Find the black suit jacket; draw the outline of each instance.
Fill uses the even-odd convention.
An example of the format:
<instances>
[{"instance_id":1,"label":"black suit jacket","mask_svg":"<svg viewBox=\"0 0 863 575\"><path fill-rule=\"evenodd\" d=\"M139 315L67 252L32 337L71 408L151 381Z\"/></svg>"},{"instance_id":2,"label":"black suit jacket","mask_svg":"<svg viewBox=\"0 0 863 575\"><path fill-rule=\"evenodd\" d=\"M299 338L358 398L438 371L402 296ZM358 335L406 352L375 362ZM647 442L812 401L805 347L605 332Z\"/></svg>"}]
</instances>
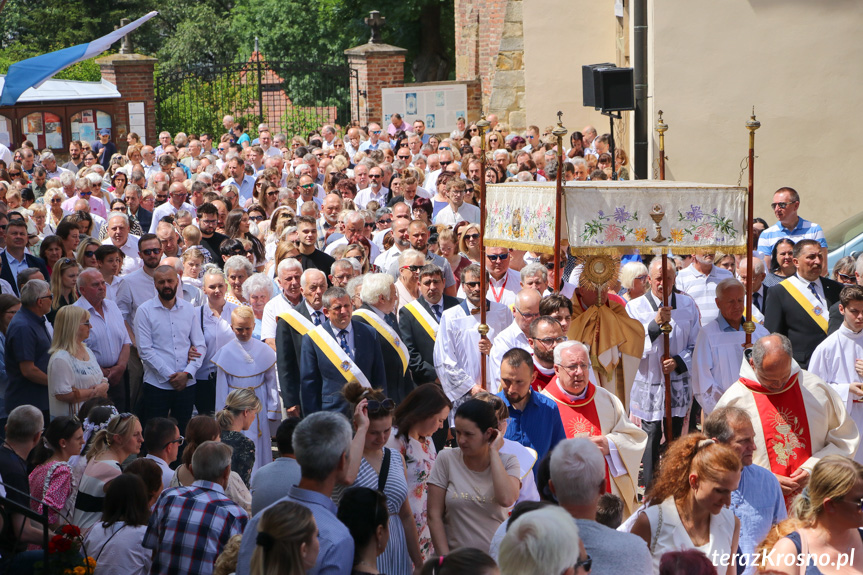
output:
<instances>
[{"instance_id":1,"label":"black suit jacket","mask_svg":"<svg viewBox=\"0 0 863 575\"><path fill-rule=\"evenodd\" d=\"M153 213L140 206L137 211L134 215L137 219L142 229L145 233L149 230L152 222Z\"/></svg>"},{"instance_id":2,"label":"black suit jacket","mask_svg":"<svg viewBox=\"0 0 863 575\"><path fill-rule=\"evenodd\" d=\"M397 351L383 338L379 337L381 350L383 358L387 384L388 396L398 404L414 389L415 385L409 371L403 371L403 364ZM402 335L395 320L395 314L391 314L392 323L395 327L398 337L402 339ZM354 316L354 321L367 325L374 329L362 316ZM361 307L371 313L377 313L369 306L365 304Z\"/></svg>"},{"instance_id":3,"label":"black suit jacket","mask_svg":"<svg viewBox=\"0 0 863 575\"><path fill-rule=\"evenodd\" d=\"M301 405L300 388L300 367L299 362L303 335L292 327L286 320L277 317L276 335L277 373L283 402L286 409L296 406ZM304 298L294 309L308 320L312 321Z\"/></svg>"},{"instance_id":4,"label":"black suit jacket","mask_svg":"<svg viewBox=\"0 0 863 575\"><path fill-rule=\"evenodd\" d=\"M770 288L766 302L764 327L771 333L780 333L787 336L791 340L793 349L793 357L804 370L808 367L808 363L814 350L828 335L797 302L781 283ZM827 300L823 306L823 316L826 320L833 314L831 309L839 300L840 292L844 286L836 281L822 277L820 280ZM834 313L838 313L838 307Z\"/></svg>"},{"instance_id":5,"label":"black suit jacket","mask_svg":"<svg viewBox=\"0 0 863 575\"><path fill-rule=\"evenodd\" d=\"M399 325L403 340L410 353L409 369L416 384L434 383L437 378L433 357L435 341L409 311L402 311L399 315ZM442 301L445 310L460 304L461 299L445 295ZM434 314L430 304L421 296L416 301L434 318Z\"/></svg>"},{"instance_id":6,"label":"black suit jacket","mask_svg":"<svg viewBox=\"0 0 863 575\"><path fill-rule=\"evenodd\" d=\"M762 284L761 292L762 292L759 298L759 304L761 305L756 305L757 309L764 314L766 307L766 300L768 295L769 287L766 285ZM753 305L755 305L755 297L753 297Z\"/></svg>"},{"instance_id":7,"label":"black suit jacket","mask_svg":"<svg viewBox=\"0 0 863 575\"><path fill-rule=\"evenodd\" d=\"M2 260L2 271L0 271L0 277L11 285L15 295L20 297L20 295L17 283L17 278L13 276L7 257L7 253L3 251L1 256ZM46 281L50 281L50 275L47 267L43 260L37 257L25 253L25 260L28 267L38 268L42 273Z\"/></svg>"}]
</instances>

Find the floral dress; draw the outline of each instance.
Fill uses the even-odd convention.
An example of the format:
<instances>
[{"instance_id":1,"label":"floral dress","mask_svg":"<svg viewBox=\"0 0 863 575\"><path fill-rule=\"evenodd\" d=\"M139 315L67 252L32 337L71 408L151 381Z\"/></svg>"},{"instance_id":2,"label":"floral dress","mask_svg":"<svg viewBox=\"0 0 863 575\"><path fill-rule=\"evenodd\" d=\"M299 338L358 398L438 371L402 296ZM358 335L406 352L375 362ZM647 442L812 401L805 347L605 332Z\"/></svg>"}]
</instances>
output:
<instances>
[{"instance_id":1,"label":"floral dress","mask_svg":"<svg viewBox=\"0 0 863 575\"><path fill-rule=\"evenodd\" d=\"M427 518L427 482L436 457L436 450L431 438L414 439L408 436L397 436L394 428L388 446L400 452L405 460L408 484L408 499L416 523L419 540L419 547L424 561L432 557L434 553Z\"/></svg>"}]
</instances>

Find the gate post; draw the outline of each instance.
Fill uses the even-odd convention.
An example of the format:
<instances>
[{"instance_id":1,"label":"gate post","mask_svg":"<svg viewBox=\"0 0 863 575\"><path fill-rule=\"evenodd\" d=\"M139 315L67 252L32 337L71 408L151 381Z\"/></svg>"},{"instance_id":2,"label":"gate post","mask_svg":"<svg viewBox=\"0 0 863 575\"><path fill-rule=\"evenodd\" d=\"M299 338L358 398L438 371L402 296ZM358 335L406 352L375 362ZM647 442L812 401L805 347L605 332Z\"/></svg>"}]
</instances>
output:
<instances>
[{"instance_id":1,"label":"gate post","mask_svg":"<svg viewBox=\"0 0 863 575\"><path fill-rule=\"evenodd\" d=\"M140 130L140 126L145 126L144 133L138 133L146 144L153 145L158 141L155 122L155 104L154 71L157 59L138 54L113 54L96 59L96 63L100 66L102 80L114 84L121 95L114 119L112 138L122 150L125 150L125 136L129 131ZM143 103L144 117L136 116L130 119L129 103Z\"/></svg>"},{"instance_id":2,"label":"gate post","mask_svg":"<svg viewBox=\"0 0 863 575\"><path fill-rule=\"evenodd\" d=\"M404 85L404 65L407 49L376 43L368 43L346 50L349 68L356 71L357 87L351 90L351 107L358 110L359 117L355 119L362 125L366 125L370 122L380 122L383 126L382 107L382 88L400 87Z\"/></svg>"}]
</instances>

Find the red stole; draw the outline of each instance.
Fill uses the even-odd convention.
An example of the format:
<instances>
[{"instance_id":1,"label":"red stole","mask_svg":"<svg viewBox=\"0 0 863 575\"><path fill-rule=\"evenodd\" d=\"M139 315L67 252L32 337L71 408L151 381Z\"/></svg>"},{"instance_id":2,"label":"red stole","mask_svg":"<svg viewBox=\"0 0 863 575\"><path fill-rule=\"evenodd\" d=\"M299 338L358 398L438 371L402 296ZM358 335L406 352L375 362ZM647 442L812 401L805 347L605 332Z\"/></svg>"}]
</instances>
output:
<instances>
[{"instance_id":1,"label":"red stole","mask_svg":"<svg viewBox=\"0 0 863 575\"><path fill-rule=\"evenodd\" d=\"M556 381L546 387L543 393L559 404L559 410L567 439L603 435L599 417L594 400L596 392L596 388L593 383L588 382L586 395L583 400L571 401L562 391ZM607 461L606 463L606 491L610 494L611 488L610 478Z\"/></svg>"},{"instance_id":2,"label":"red stole","mask_svg":"<svg viewBox=\"0 0 863 575\"><path fill-rule=\"evenodd\" d=\"M789 477L812 455L812 446L806 408L798 379L799 373L793 375L782 391L777 392L769 391L756 381L740 378L741 382L752 392L760 418L767 451L773 473Z\"/></svg>"},{"instance_id":3,"label":"red stole","mask_svg":"<svg viewBox=\"0 0 863 575\"><path fill-rule=\"evenodd\" d=\"M537 392L541 392L556 376L554 371L547 375L543 373L534 365L534 375L531 384L532 389Z\"/></svg>"}]
</instances>

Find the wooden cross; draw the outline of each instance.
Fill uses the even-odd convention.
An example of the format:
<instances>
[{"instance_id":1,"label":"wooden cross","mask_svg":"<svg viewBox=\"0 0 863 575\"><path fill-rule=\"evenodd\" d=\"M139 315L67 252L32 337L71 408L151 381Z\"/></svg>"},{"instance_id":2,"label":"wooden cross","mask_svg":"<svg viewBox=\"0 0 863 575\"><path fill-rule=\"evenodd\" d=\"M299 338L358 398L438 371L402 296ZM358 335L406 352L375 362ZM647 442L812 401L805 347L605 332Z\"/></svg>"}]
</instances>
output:
<instances>
[{"instance_id":1,"label":"wooden cross","mask_svg":"<svg viewBox=\"0 0 863 575\"><path fill-rule=\"evenodd\" d=\"M364 19L365 24L368 25L371 31L371 35L369 43L373 44L377 43L381 43L380 32L386 21L386 18L380 16L380 12L375 10L370 12L370 16Z\"/></svg>"}]
</instances>

